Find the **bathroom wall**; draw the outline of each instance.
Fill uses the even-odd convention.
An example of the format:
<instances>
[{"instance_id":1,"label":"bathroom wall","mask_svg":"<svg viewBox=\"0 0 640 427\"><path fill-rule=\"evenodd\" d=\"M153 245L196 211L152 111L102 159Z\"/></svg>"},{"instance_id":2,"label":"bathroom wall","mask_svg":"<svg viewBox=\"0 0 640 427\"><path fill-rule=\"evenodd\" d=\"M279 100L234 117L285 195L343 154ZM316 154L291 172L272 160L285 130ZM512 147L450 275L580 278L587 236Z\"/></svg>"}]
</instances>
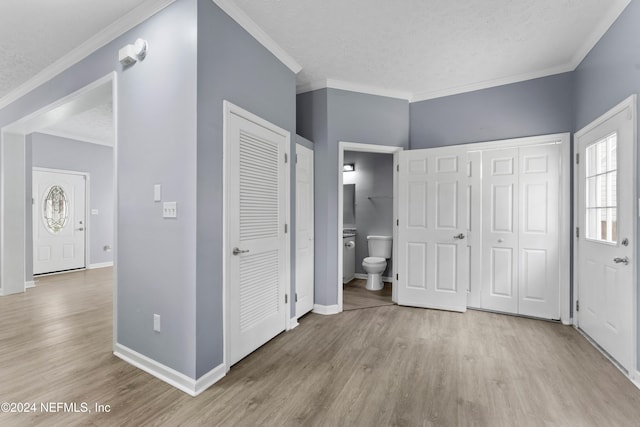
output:
<instances>
[{"instance_id":1,"label":"bathroom wall","mask_svg":"<svg viewBox=\"0 0 640 427\"><path fill-rule=\"evenodd\" d=\"M344 156L344 163L355 163L355 172L343 172L343 184L355 184L355 213L357 233L356 238L356 273L366 274L362 266L363 259L368 256L367 235L385 235L392 236L393 224L393 154L372 153L345 151ZM389 260L383 276L390 276L392 271L391 259Z\"/></svg>"}]
</instances>

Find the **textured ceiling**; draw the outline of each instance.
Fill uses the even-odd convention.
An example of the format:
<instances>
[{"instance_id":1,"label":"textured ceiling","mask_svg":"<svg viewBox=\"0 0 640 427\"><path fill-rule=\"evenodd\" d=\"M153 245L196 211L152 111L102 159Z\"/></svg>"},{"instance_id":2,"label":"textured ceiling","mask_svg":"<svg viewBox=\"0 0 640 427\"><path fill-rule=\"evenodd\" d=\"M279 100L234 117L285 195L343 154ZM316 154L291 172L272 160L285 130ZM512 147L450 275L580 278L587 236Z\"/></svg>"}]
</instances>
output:
<instances>
[{"instance_id":1,"label":"textured ceiling","mask_svg":"<svg viewBox=\"0 0 640 427\"><path fill-rule=\"evenodd\" d=\"M414 99L424 99L573 70L626 6L630 0L455 0L229 0L237 5L304 68L298 76L298 90L302 91L324 86L330 80L402 94Z\"/></svg>"},{"instance_id":2,"label":"textured ceiling","mask_svg":"<svg viewBox=\"0 0 640 427\"><path fill-rule=\"evenodd\" d=\"M106 1L84 0L0 0L0 99L49 65L145 1L143 0L110 0Z\"/></svg>"},{"instance_id":3,"label":"textured ceiling","mask_svg":"<svg viewBox=\"0 0 640 427\"><path fill-rule=\"evenodd\" d=\"M39 129L38 132L45 133L97 144L113 146L113 142L115 139L115 129L113 119L113 107L111 101L97 106L88 110L68 118L44 129Z\"/></svg>"}]
</instances>

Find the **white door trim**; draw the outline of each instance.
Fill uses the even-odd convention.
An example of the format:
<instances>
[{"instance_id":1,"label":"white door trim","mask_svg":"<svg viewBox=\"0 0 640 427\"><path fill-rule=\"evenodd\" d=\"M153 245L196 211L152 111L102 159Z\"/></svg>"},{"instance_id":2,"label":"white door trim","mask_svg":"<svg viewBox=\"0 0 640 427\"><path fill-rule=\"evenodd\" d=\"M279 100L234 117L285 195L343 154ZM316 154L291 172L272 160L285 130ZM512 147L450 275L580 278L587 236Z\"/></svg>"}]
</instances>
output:
<instances>
[{"instance_id":1,"label":"white door trim","mask_svg":"<svg viewBox=\"0 0 640 427\"><path fill-rule=\"evenodd\" d=\"M637 239L638 207L637 178L637 144L638 140L637 125L637 95L633 94L578 131L574 135L574 154L578 146L579 138L601 125L616 115L629 108L632 115L633 137L633 167L631 185L635 200L633 201L632 230L631 235ZM640 371L638 371L637 362L638 351L637 346L637 330L638 312L637 299L638 293L637 272L638 265L637 261L638 243L636 242L632 247L633 255L631 256L634 282L633 293L632 314L633 320L631 328L632 342L632 356L633 365L627 375L632 382L638 386L640 382ZM574 248L572 264L578 269L579 262L579 240L572 229ZM574 270L574 284L571 305L575 309L580 285L578 277ZM573 217L574 227L578 225L578 197L574 197L574 213ZM578 168L574 168L574 179L573 184L574 196L578 192ZM579 326L578 315L573 317L573 324L577 329ZM615 362L614 366L619 367ZM600 347L596 346L601 352Z\"/></svg>"},{"instance_id":2,"label":"white door trim","mask_svg":"<svg viewBox=\"0 0 640 427\"><path fill-rule=\"evenodd\" d=\"M35 171L55 173L85 176L85 212L84 255L84 267L76 270L82 270L89 269L90 261L90 226L91 228L90 219L90 208L91 204L90 195L90 173L86 172L57 169L52 168L32 167L32 172ZM48 273L42 274L47 276ZM33 243L35 244L35 239Z\"/></svg>"},{"instance_id":3,"label":"white door trim","mask_svg":"<svg viewBox=\"0 0 640 427\"><path fill-rule=\"evenodd\" d=\"M228 318L229 292L228 276L230 257L228 249L229 241L229 222L227 210L229 205L228 199L229 195L228 187L229 183L228 174L233 166L229 164L228 147L229 140L228 135L228 122L230 115L234 114L283 136L286 140L284 150L288 160L289 169L285 171L285 222L291 229L290 210L290 193L291 165L296 163L291 159L290 151L291 147L291 139L290 132L226 100L223 100L223 246L222 250L223 254L223 341L224 348L223 353L223 368L226 373L230 368L229 339L230 331L228 330L230 323ZM284 286L288 296L284 309L286 317L285 325L287 331L297 326L297 319L291 316L291 239L292 234L289 229L285 244L285 281Z\"/></svg>"},{"instance_id":4,"label":"white door trim","mask_svg":"<svg viewBox=\"0 0 640 427\"><path fill-rule=\"evenodd\" d=\"M393 154L394 181L393 190L393 214L394 220L398 218L398 187L397 170L399 158L398 153L404 149L403 147L391 146L387 146L339 141L338 170L338 207L337 214L338 218L337 243L337 263L338 267L337 282L337 292L338 298L337 309L337 313L343 312L343 269L342 265L343 249L343 175L344 151L352 151L387 154ZM392 264L392 301L397 302L397 283L396 279L397 265L397 225L393 225Z\"/></svg>"}]
</instances>

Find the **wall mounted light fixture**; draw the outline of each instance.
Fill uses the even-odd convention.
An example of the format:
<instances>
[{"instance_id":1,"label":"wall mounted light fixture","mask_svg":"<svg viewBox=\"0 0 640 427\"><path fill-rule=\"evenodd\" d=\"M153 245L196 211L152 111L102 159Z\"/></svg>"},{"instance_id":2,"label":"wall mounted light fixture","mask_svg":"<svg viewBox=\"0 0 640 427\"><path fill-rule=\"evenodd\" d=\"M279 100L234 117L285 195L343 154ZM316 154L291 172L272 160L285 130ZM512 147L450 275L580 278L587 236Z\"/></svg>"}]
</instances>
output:
<instances>
[{"instance_id":1,"label":"wall mounted light fixture","mask_svg":"<svg viewBox=\"0 0 640 427\"><path fill-rule=\"evenodd\" d=\"M144 59L147 53L148 48L148 44L146 40L139 38L132 44L127 45L119 50L119 61L124 67L132 65L138 61Z\"/></svg>"},{"instance_id":2,"label":"wall mounted light fixture","mask_svg":"<svg viewBox=\"0 0 640 427\"><path fill-rule=\"evenodd\" d=\"M344 172L348 172L355 171L355 164L353 163L343 164L343 170Z\"/></svg>"}]
</instances>

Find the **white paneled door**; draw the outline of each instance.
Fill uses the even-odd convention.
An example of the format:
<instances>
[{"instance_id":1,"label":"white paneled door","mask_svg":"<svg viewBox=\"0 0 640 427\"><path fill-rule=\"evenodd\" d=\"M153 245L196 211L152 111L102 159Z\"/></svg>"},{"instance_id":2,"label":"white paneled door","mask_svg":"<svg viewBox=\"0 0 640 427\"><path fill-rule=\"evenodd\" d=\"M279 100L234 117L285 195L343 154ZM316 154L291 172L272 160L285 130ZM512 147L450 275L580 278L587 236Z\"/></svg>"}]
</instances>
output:
<instances>
[{"instance_id":1,"label":"white paneled door","mask_svg":"<svg viewBox=\"0 0 640 427\"><path fill-rule=\"evenodd\" d=\"M482 235L483 247L481 308L497 311L551 319L559 319L559 177L560 147L557 143L534 146L484 151L482 155Z\"/></svg>"},{"instance_id":2,"label":"white paneled door","mask_svg":"<svg viewBox=\"0 0 640 427\"><path fill-rule=\"evenodd\" d=\"M448 147L435 149L400 151L399 195L398 254L399 263L398 272L398 305L441 309L462 312L466 311L469 279L469 251L466 238L469 217L468 168L465 149Z\"/></svg>"},{"instance_id":3,"label":"white paneled door","mask_svg":"<svg viewBox=\"0 0 640 427\"><path fill-rule=\"evenodd\" d=\"M634 368L634 339L633 335L634 313L634 248L636 244L633 225L634 217L634 151L635 97L632 103L617 107L617 112L576 134L576 150L579 156L577 180L578 204L577 214L578 232L577 247L578 259L576 277L578 282L577 313L579 327L594 340L610 355L627 370Z\"/></svg>"},{"instance_id":4,"label":"white paneled door","mask_svg":"<svg viewBox=\"0 0 640 427\"><path fill-rule=\"evenodd\" d=\"M34 170L32 186L33 210L33 274L42 274L76 269L85 268L85 239L86 227L85 220L86 176L79 174Z\"/></svg>"},{"instance_id":5,"label":"white paneled door","mask_svg":"<svg viewBox=\"0 0 640 427\"><path fill-rule=\"evenodd\" d=\"M227 249L228 270L226 287L228 294L227 318L229 322L228 330L228 367L236 363L285 329L287 316L285 303L287 275L285 259L286 255L286 190L285 186L286 152L289 137L288 133L247 113L241 116L232 109L226 116L226 154L228 244Z\"/></svg>"},{"instance_id":6,"label":"white paneled door","mask_svg":"<svg viewBox=\"0 0 640 427\"><path fill-rule=\"evenodd\" d=\"M296 144L296 260L295 279L296 295L296 318L300 317L313 309L314 299L314 219L313 174L313 151L300 144Z\"/></svg>"}]
</instances>

